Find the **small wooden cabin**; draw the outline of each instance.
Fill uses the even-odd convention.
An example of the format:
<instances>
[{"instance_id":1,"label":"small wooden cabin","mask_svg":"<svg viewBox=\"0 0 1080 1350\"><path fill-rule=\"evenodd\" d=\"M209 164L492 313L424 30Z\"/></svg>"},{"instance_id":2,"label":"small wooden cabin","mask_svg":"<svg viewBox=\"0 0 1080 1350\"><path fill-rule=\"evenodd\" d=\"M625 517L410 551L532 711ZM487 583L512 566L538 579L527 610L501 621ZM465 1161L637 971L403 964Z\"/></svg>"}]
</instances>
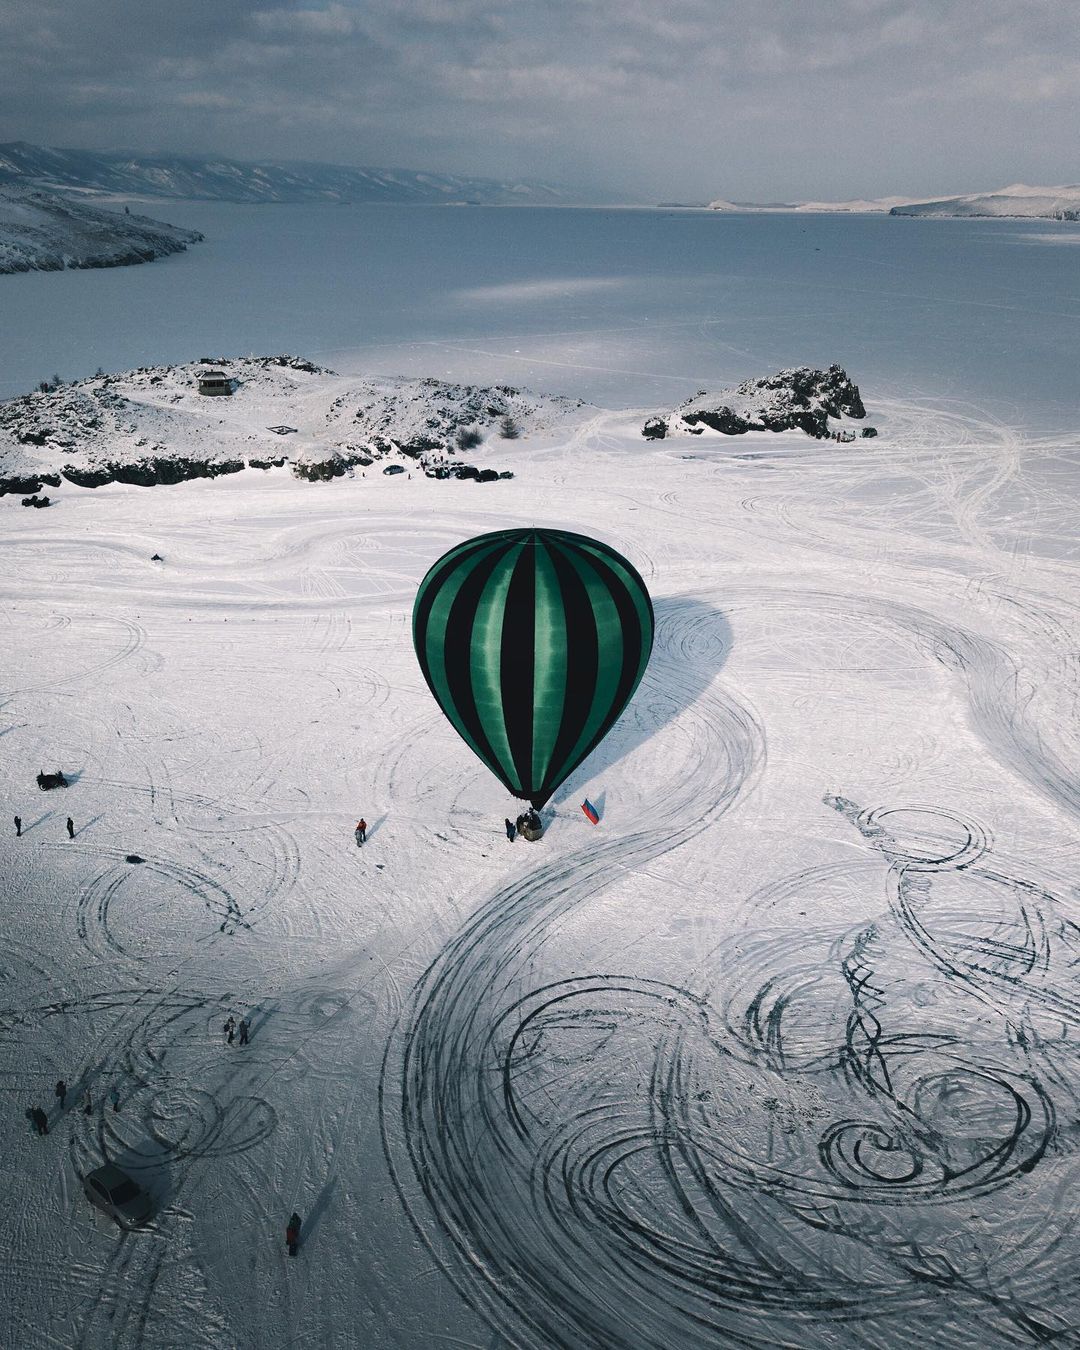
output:
<instances>
[{"instance_id":1,"label":"small wooden cabin","mask_svg":"<svg viewBox=\"0 0 1080 1350\"><path fill-rule=\"evenodd\" d=\"M218 370L209 370L198 373L198 392L203 395L211 396L222 395L231 395L233 391L233 380L223 372Z\"/></svg>"}]
</instances>

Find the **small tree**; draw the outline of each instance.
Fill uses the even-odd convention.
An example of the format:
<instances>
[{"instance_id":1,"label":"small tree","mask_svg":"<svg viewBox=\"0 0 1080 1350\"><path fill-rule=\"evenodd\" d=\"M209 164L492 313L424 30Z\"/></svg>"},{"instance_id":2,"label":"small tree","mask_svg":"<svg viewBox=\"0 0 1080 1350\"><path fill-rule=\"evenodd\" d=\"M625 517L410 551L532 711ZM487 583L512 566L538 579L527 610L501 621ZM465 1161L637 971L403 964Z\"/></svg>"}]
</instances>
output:
<instances>
[{"instance_id":1,"label":"small tree","mask_svg":"<svg viewBox=\"0 0 1080 1350\"><path fill-rule=\"evenodd\" d=\"M501 419L499 423L499 434L502 439L517 439L521 434L519 426L511 415L507 413Z\"/></svg>"},{"instance_id":2,"label":"small tree","mask_svg":"<svg viewBox=\"0 0 1080 1350\"><path fill-rule=\"evenodd\" d=\"M483 438L481 433L477 428L461 426L457 431L455 438L455 442L458 449L464 451L476 448L482 443Z\"/></svg>"}]
</instances>

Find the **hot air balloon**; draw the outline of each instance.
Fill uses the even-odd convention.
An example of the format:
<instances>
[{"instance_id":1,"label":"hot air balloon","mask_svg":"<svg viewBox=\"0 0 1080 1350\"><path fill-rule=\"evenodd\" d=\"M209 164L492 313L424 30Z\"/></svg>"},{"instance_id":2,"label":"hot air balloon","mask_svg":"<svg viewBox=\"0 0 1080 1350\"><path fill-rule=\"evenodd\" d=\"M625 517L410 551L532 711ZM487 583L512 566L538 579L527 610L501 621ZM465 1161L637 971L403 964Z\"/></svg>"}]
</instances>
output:
<instances>
[{"instance_id":1,"label":"hot air balloon","mask_svg":"<svg viewBox=\"0 0 1080 1350\"><path fill-rule=\"evenodd\" d=\"M479 536L454 547L433 565L419 587L413 612L413 639L421 670L434 697L461 737L514 796L528 800L537 811L606 735L635 692L651 655L654 627L653 606L641 576L625 558L601 541L566 531L536 528L504 530Z\"/></svg>"}]
</instances>

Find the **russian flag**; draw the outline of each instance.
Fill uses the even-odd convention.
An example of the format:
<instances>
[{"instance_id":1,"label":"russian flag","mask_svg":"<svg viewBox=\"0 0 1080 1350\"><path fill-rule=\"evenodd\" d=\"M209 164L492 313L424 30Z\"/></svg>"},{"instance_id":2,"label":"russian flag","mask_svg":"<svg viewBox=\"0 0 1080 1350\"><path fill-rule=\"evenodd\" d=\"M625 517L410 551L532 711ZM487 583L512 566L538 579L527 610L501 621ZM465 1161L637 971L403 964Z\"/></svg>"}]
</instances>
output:
<instances>
[{"instance_id":1,"label":"russian flag","mask_svg":"<svg viewBox=\"0 0 1080 1350\"><path fill-rule=\"evenodd\" d=\"M582 811L589 820L594 825L599 823L599 815L595 807L590 803L588 799L585 799L581 806Z\"/></svg>"}]
</instances>

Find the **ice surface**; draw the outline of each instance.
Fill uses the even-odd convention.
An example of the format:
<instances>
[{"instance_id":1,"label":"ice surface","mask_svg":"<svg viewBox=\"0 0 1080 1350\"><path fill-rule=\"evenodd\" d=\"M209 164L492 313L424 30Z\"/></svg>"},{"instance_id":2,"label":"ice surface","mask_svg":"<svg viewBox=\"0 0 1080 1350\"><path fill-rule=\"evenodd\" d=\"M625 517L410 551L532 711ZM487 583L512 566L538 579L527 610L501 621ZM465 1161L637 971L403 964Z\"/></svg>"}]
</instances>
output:
<instances>
[{"instance_id":1,"label":"ice surface","mask_svg":"<svg viewBox=\"0 0 1080 1350\"><path fill-rule=\"evenodd\" d=\"M129 271L8 277L0 288L0 397L23 393L58 371L66 379L137 366L189 361L207 353L297 352L346 374L433 376L470 383L514 385L584 398L606 407L671 406L700 388L730 386L779 367L841 363L857 380L891 397L966 401L1013 424L1061 429L1080 417L1080 387L1075 378L1075 327L1080 308L1080 274L1057 250L1025 240L1030 222L905 220L883 216L754 216L690 210L253 206L169 202L169 219L204 232L206 241L186 254ZM1080 236L1080 225L1047 223L1042 232L1064 238Z\"/></svg>"},{"instance_id":2,"label":"ice surface","mask_svg":"<svg viewBox=\"0 0 1080 1350\"><path fill-rule=\"evenodd\" d=\"M46 512L0 500L0 797L25 833L0 832L0 1069L5 1089L8 1240L0 1275L0 1341L22 1347L615 1347L997 1347L1070 1341L1080 1320L1074 1275L1080 956L1075 863L1080 774L1076 438L984 403L885 396L847 351L830 350L858 380L879 439L840 446L792 432L643 442L642 412L592 410L503 447L514 480L486 485L377 476L306 485L277 470L161 488L63 486ZM501 821L517 809L451 730L428 696L410 647L409 612L417 583L440 552L473 533L534 522L596 534L641 570L657 605L657 646L645 680L617 728L558 795L542 842L507 844ZM82 1199L79 1177L108 1156L156 1195L152 1229L122 1237ZM1046 277L1068 250L1015 246L991 223L985 246ZM985 315L987 360L1023 320L1008 308ZM952 368L973 371L961 325L936 337ZM284 1255L284 1224L294 1207L305 1218L298 1258ZM228 1013L250 1016L250 1046L223 1044ZM51 1110L50 1136L35 1138L21 1113L35 1101ZM582 315L601 351L605 296L595 291ZM62 795L37 791L38 767L70 774ZM764 321L751 342L787 352L788 335ZM976 276L965 223L945 225ZM50 1094L62 1075L71 1093L61 1116ZM351 833L361 813L371 828L363 851ZM586 795L603 817L594 828L578 809ZM1012 355L1021 373L1037 361L1021 344Z\"/></svg>"}]
</instances>

